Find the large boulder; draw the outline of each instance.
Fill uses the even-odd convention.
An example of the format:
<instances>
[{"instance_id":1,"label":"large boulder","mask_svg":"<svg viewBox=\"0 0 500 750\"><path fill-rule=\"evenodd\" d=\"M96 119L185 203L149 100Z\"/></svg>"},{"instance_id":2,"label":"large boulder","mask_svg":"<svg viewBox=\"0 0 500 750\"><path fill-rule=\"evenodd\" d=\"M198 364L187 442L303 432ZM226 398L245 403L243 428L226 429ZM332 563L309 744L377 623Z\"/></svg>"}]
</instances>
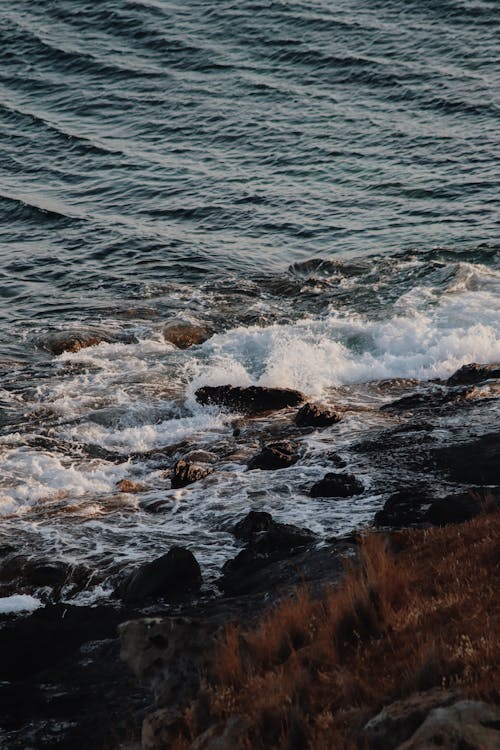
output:
<instances>
[{"instance_id":1,"label":"large boulder","mask_svg":"<svg viewBox=\"0 0 500 750\"><path fill-rule=\"evenodd\" d=\"M180 319L176 319L165 323L163 330L163 336L165 340L180 349L186 349L192 346L201 344L211 337L212 333L209 329L201 325Z\"/></svg>"},{"instance_id":2,"label":"large boulder","mask_svg":"<svg viewBox=\"0 0 500 750\"><path fill-rule=\"evenodd\" d=\"M284 388L272 388L257 386L244 387L228 385L220 386L205 386L195 391L195 396L199 403L206 405L217 405L226 407L235 411L251 415L269 411L278 410L299 405L305 400L304 395L298 391Z\"/></svg>"},{"instance_id":3,"label":"large boulder","mask_svg":"<svg viewBox=\"0 0 500 750\"><path fill-rule=\"evenodd\" d=\"M376 526L381 527L389 526L395 528L399 528L422 523L426 521L426 511L433 499L425 491L420 488L401 490L391 495L385 503L382 510L378 511L375 515L374 522Z\"/></svg>"},{"instance_id":4,"label":"large boulder","mask_svg":"<svg viewBox=\"0 0 500 750\"><path fill-rule=\"evenodd\" d=\"M397 750L498 750L500 746L500 709L479 701L465 700L449 706L436 708L432 710L426 719L409 740L398 746Z\"/></svg>"},{"instance_id":5,"label":"large boulder","mask_svg":"<svg viewBox=\"0 0 500 750\"><path fill-rule=\"evenodd\" d=\"M252 511L234 526L233 533L237 538L247 542L246 547L237 554L235 558L227 561L223 567L223 575L219 582L220 588L230 595L246 593L261 585L258 573L264 568L279 561L288 559L316 541L316 536L308 529L303 529L290 524L285 524L274 521L269 513ZM272 575L266 584L271 586Z\"/></svg>"},{"instance_id":6,"label":"large boulder","mask_svg":"<svg viewBox=\"0 0 500 750\"><path fill-rule=\"evenodd\" d=\"M212 473L213 469L205 465L181 459L175 463L172 473L171 480L171 488L176 489L181 488L200 480Z\"/></svg>"},{"instance_id":7,"label":"large boulder","mask_svg":"<svg viewBox=\"0 0 500 750\"><path fill-rule=\"evenodd\" d=\"M53 355L60 355L66 352L76 353L82 349L98 345L101 343L110 341L110 339L104 335L99 335L90 333L78 332L63 332L49 336L46 340L45 346Z\"/></svg>"},{"instance_id":8,"label":"large boulder","mask_svg":"<svg viewBox=\"0 0 500 750\"><path fill-rule=\"evenodd\" d=\"M470 520L479 514L481 510L480 502L468 493L453 495L432 502L426 513L425 520L434 525L443 526L452 523L462 523Z\"/></svg>"},{"instance_id":9,"label":"large boulder","mask_svg":"<svg viewBox=\"0 0 500 750\"><path fill-rule=\"evenodd\" d=\"M326 474L324 478L313 485L310 491L311 497L328 497L343 498L361 494L364 489L363 484L352 474L340 472L336 473L331 472Z\"/></svg>"},{"instance_id":10,"label":"large boulder","mask_svg":"<svg viewBox=\"0 0 500 750\"><path fill-rule=\"evenodd\" d=\"M216 635L220 632L220 622L184 617L163 617L138 619L123 623L119 629L121 648L121 658L125 661L142 683L148 684L153 693L156 706L170 709L181 708L195 697L199 689L203 673L210 675L212 668Z\"/></svg>"},{"instance_id":11,"label":"large boulder","mask_svg":"<svg viewBox=\"0 0 500 750\"><path fill-rule=\"evenodd\" d=\"M202 579L200 566L192 553L181 547L173 547L168 553L149 563L144 564L136 570L121 584L118 591L126 604L137 604L149 599L165 598L171 601L177 601L197 593L201 587Z\"/></svg>"},{"instance_id":12,"label":"large boulder","mask_svg":"<svg viewBox=\"0 0 500 750\"><path fill-rule=\"evenodd\" d=\"M262 552L284 551L311 543L315 539L315 535L308 529L301 528L291 524L286 524L274 521L270 513L259 511L251 511L233 527L233 533L236 538L252 543L252 546Z\"/></svg>"},{"instance_id":13,"label":"large boulder","mask_svg":"<svg viewBox=\"0 0 500 750\"><path fill-rule=\"evenodd\" d=\"M450 705L457 700L457 693L450 690L444 690L439 687L428 691L416 693L407 698L393 702L374 717L365 725L362 738L369 750L393 750L410 737L425 720L430 711L438 707Z\"/></svg>"},{"instance_id":14,"label":"large boulder","mask_svg":"<svg viewBox=\"0 0 500 750\"><path fill-rule=\"evenodd\" d=\"M251 459L248 464L248 470L260 469L263 470L274 470L288 467L296 463L299 457L294 444L289 441L280 441L266 445L262 451Z\"/></svg>"},{"instance_id":15,"label":"large boulder","mask_svg":"<svg viewBox=\"0 0 500 750\"><path fill-rule=\"evenodd\" d=\"M341 415L333 409L322 404L307 402L298 412L295 421L298 426L303 427L315 427L319 428L329 426L338 422L341 420Z\"/></svg>"},{"instance_id":16,"label":"large boulder","mask_svg":"<svg viewBox=\"0 0 500 750\"><path fill-rule=\"evenodd\" d=\"M464 365L456 371L453 375L448 378L447 383L449 385L474 384L489 379L500 378L500 363L484 364L470 363Z\"/></svg>"},{"instance_id":17,"label":"large boulder","mask_svg":"<svg viewBox=\"0 0 500 750\"><path fill-rule=\"evenodd\" d=\"M432 454L436 466L448 474L454 481L478 485L487 485L500 484L500 432L484 435L476 440L444 448L435 449Z\"/></svg>"}]
</instances>

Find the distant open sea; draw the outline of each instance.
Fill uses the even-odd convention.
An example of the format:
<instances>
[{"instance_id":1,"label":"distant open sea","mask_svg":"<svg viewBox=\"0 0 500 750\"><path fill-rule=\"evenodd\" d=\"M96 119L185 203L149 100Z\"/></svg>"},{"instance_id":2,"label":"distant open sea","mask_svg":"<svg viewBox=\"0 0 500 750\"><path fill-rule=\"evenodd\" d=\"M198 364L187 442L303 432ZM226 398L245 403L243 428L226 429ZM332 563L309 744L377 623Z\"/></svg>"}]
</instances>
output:
<instances>
[{"instance_id":1,"label":"distant open sea","mask_svg":"<svg viewBox=\"0 0 500 750\"><path fill-rule=\"evenodd\" d=\"M500 241L499 237L500 3L496 0L182 0L0 0L0 545L40 560L59 560L97 571L86 589L66 596L77 603L107 598L115 572L163 553L175 542L194 550L209 578L238 549L227 524L252 508L270 510L277 519L306 525L325 537L367 524L386 497L385 482L367 467L360 469L366 492L357 499L331 504L309 498L305 489L324 474L325 442L343 454L349 470L349 444L383 425L378 407L392 392L370 390L373 381L421 381L447 377L465 362L500 362ZM301 462L276 472L245 472L245 447L234 445L232 415L196 404L193 393L198 385L223 383L286 386L349 410L341 424L305 438ZM223 465L206 481L175 491L153 451L176 445L210 451ZM182 351L163 339L163 324L178 317L215 332L205 343ZM54 356L47 341L76 330L103 334L104 344ZM117 493L116 484L125 477L145 484L140 494Z\"/></svg>"}]
</instances>

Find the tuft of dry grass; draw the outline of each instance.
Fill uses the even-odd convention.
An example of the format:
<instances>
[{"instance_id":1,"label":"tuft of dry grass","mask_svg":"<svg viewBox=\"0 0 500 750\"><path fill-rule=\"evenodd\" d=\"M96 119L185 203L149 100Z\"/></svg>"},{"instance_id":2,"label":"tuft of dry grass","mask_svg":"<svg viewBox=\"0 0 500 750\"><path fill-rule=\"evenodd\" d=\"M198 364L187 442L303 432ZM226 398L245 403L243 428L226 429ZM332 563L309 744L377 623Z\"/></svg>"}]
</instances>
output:
<instances>
[{"instance_id":1,"label":"tuft of dry grass","mask_svg":"<svg viewBox=\"0 0 500 750\"><path fill-rule=\"evenodd\" d=\"M418 691L438 686L455 687L467 695L480 697L495 703L500 703L500 596L500 512L489 512L461 525L388 534L369 533L362 537L358 561L346 561L343 585L328 590L321 599L313 599L305 586L271 610L255 628L248 630L231 623L217 647L215 684L208 686L205 695L212 721L222 725L234 714L248 721L248 733L240 739L243 747L281 750L326 749L350 750L359 746L358 737L365 722L385 705ZM173 743L176 750L189 747L195 733L194 729Z\"/></svg>"}]
</instances>

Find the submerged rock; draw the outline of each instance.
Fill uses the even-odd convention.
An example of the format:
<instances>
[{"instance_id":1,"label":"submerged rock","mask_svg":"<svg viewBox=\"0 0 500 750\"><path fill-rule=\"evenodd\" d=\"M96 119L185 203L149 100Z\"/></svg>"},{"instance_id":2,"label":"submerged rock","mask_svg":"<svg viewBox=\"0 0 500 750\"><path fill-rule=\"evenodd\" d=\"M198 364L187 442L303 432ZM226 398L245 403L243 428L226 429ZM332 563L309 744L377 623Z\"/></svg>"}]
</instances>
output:
<instances>
[{"instance_id":1,"label":"submerged rock","mask_svg":"<svg viewBox=\"0 0 500 750\"><path fill-rule=\"evenodd\" d=\"M448 378L447 383L449 385L472 384L489 379L500 378L500 363L484 364L470 363L464 365L456 371L453 375Z\"/></svg>"},{"instance_id":2,"label":"submerged rock","mask_svg":"<svg viewBox=\"0 0 500 750\"><path fill-rule=\"evenodd\" d=\"M307 402L298 412L295 421L298 426L303 427L309 426L314 427L325 427L341 421L341 415L337 412L329 407L318 403L313 403Z\"/></svg>"},{"instance_id":3,"label":"submerged rock","mask_svg":"<svg viewBox=\"0 0 500 750\"><path fill-rule=\"evenodd\" d=\"M181 488L200 480L212 473L213 469L204 465L180 459L174 466L171 478L171 488L176 489Z\"/></svg>"},{"instance_id":4,"label":"submerged rock","mask_svg":"<svg viewBox=\"0 0 500 750\"><path fill-rule=\"evenodd\" d=\"M196 391L195 396L199 403L206 405L215 405L224 406L236 411L242 412L250 415L268 411L279 410L289 407L297 406L305 400L304 395L298 391L284 388L272 388L257 386L244 387L228 385L220 386L204 386Z\"/></svg>"},{"instance_id":5,"label":"submerged rock","mask_svg":"<svg viewBox=\"0 0 500 750\"><path fill-rule=\"evenodd\" d=\"M249 461L248 466L249 470L259 469L264 470L274 470L288 467L296 463L299 457L294 444L289 441L282 441L274 443L268 444L263 450Z\"/></svg>"},{"instance_id":6,"label":"submerged rock","mask_svg":"<svg viewBox=\"0 0 500 750\"><path fill-rule=\"evenodd\" d=\"M353 475L348 473L327 473L324 478L312 486L310 493L311 497L335 497L342 498L349 497L354 495L361 494L364 490L363 484Z\"/></svg>"},{"instance_id":7,"label":"submerged rock","mask_svg":"<svg viewBox=\"0 0 500 750\"><path fill-rule=\"evenodd\" d=\"M164 325L163 334L165 341L170 342L180 349L186 349L194 345L202 344L212 336L212 332L204 326L177 319L168 322Z\"/></svg>"},{"instance_id":8,"label":"submerged rock","mask_svg":"<svg viewBox=\"0 0 500 750\"><path fill-rule=\"evenodd\" d=\"M142 565L125 580L118 590L125 603L130 604L153 598L165 598L171 601L176 601L197 593L201 587L202 579L200 566L192 553L183 547L173 547L168 553L149 563Z\"/></svg>"}]
</instances>

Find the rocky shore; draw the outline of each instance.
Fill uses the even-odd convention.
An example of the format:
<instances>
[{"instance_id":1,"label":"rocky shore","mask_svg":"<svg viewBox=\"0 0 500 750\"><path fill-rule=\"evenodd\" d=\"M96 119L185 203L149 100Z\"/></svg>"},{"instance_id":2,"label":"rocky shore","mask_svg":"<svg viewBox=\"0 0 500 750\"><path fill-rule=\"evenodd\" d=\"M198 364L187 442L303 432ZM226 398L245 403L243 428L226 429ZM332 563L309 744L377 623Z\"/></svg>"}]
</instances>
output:
<instances>
[{"instance_id":1,"label":"rocky shore","mask_svg":"<svg viewBox=\"0 0 500 750\"><path fill-rule=\"evenodd\" d=\"M60 600L62 586L84 587L92 571L48 561L37 563L20 557L15 548L0 548L0 586L4 597L45 585L52 591L47 605L30 614L0 614L0 745L13 750L56 748L139 748L153 750L169 747L207 749L249 747L328 747L313 743L298 697L293 712L270 720L269 733L257 731L252 716L221 709L216 716L214 706L224 681L216 662L218 644L228 638L228 624L237 622L243 639L296 591L307 591L308 601L323 602L330 587L341 587L347 570L363 570L363 534L328 539L320 538L310 530L276 521L269 512L251 511L234 520L231 531L241 550L225 563L216 582L217 591L202 588L204 572L192 552L177 546L132 571L115 571L115 596L107 606L75 607ZM382 540L404 562L408 549L427 540L426 534L477 523L477 535L483 528L481 519L497 517L500 506L500 434L492 422L488 430L456 431L455 439L446 444L436 438L433 420L478 406L487 409L499 396L500 365L467 364L446 381L418 384L381 409L398 419L352 447L360 466L376 467L387 477L388 499L374 517L371 535ZM244 452L248 472L273 472L301 461L303 436L343 421L342 409L309 401L299 390L224 386L199 388L196 400L234 412L234 437L241 443L250 436L259 449ZM445 720L434 712L447 706L449 721L461 726L445 747L498 748L500 719L492 691L489 704L468 700L475 691L471 682L455 688L451 677L444 691L436 673L416 707L387 707L384 720L362 715L368 730L354 737L344 747L424 748L427 722ZM307 487L309 495L329 503L362 495L366 488L355 470L330 448L325 453L325 477ZM173 488L201 482L217 471L222 457L181 445L172 450L168 473ZM164 334L184 348L198 339L188 331L174 326ZM145 487L127 478L116 491L141 494ZM311 641L300 633L291 643L294 654L311 647ZM387 741L383 733L410 712L412 718ZM498 579L498 545L488 564ZM76 337L71 346L92 346L95 342ZM276 413L282 416L272 423L262 419ZM435 545L455 538L437 535ZM350 638L357 628L350 623ZM431 558L427 575L432 578Z\"/></svg>"}]
</instances>

